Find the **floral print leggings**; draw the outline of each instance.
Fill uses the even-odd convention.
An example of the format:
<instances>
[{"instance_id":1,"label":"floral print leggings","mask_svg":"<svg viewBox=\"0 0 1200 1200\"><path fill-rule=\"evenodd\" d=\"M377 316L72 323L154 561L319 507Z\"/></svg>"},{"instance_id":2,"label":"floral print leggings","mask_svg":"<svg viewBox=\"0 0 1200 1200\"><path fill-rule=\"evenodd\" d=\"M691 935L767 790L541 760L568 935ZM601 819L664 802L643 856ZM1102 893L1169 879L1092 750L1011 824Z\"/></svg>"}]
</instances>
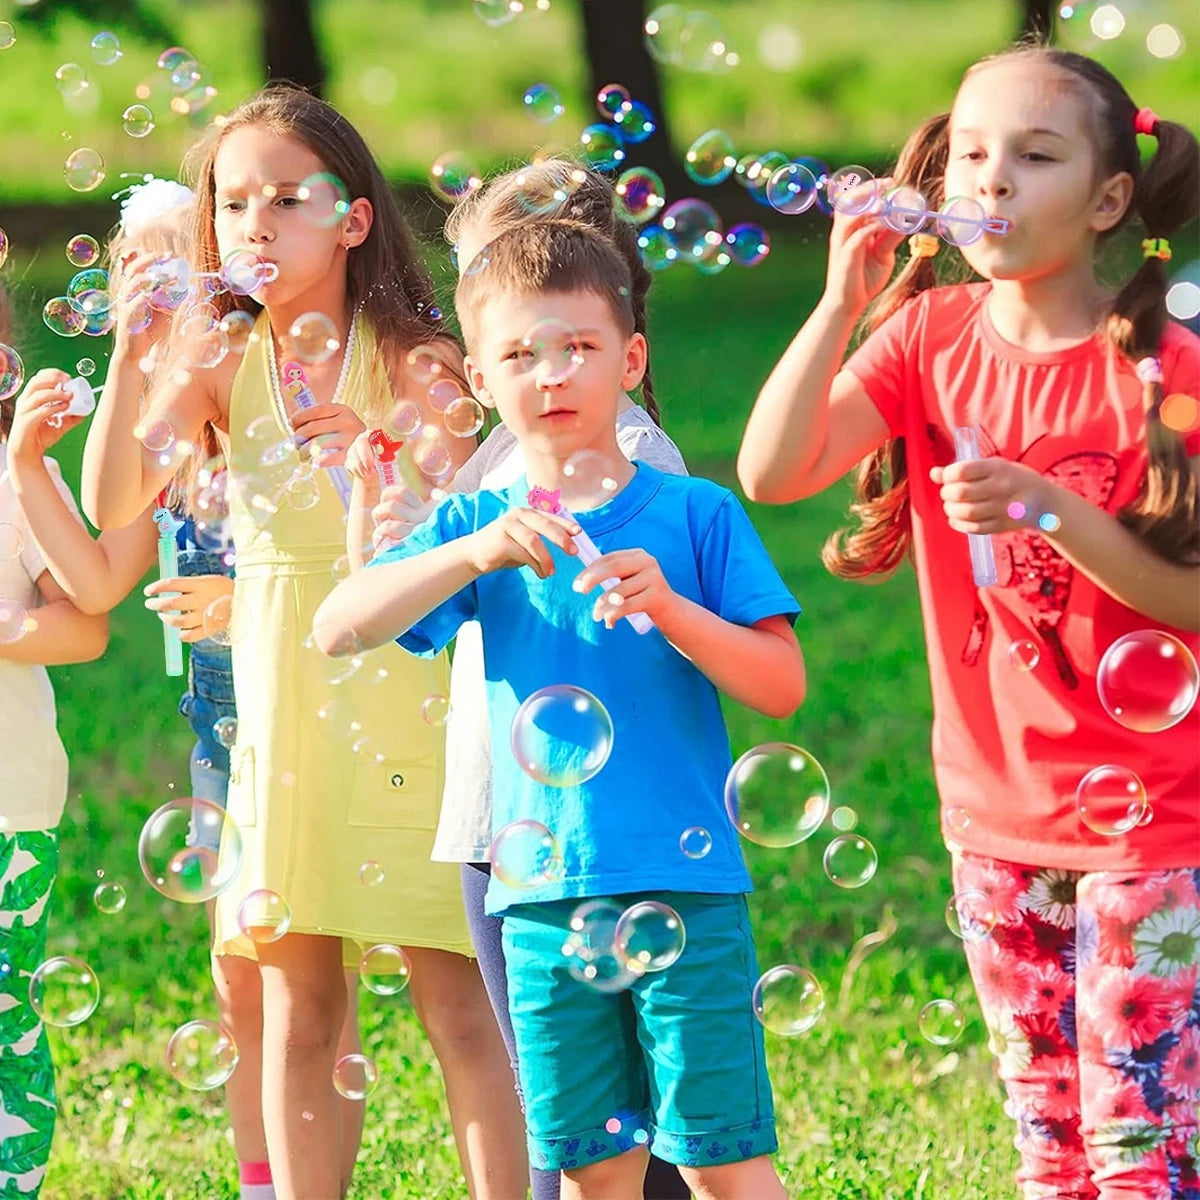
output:
<instances>
[{"instance_id":1,"label":"floral print leggings","mask_svg":"<svg viewBox=\"0 0 1200 1200\"><path fill-rule=\"evenodd\" d=\"M58 866L57 830L0 833L0 1200L28 1200L39 1193L48 1162L56 1115L54 1077L46 1033L29 1000L30 977L45 958L47 909Z\"/></svg>"},{"instance_id":2,"label":"floral print leggings","mask_svg":"<svg viewBox=\"0 0 1200 1200\"><path fill-rule=\"evenodd\" d=\"M1017 1123L1018 1179L1025 1200L1101 1198L1105 1200L1200 1200L1200 1148L1196 1123L1200 1082L1200 869L1090 873L1012 864L958 850L952 872L961 915L967 897L965 949L999 1071L1008 1093L1007 1111Z\"/></svg>"}]
</instances>

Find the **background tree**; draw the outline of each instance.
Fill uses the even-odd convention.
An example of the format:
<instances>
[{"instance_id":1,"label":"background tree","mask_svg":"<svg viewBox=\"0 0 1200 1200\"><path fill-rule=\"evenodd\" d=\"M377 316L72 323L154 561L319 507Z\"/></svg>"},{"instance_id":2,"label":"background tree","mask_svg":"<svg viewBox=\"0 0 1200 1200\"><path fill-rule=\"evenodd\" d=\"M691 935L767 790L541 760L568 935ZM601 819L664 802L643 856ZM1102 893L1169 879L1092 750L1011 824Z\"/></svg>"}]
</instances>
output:
<instances>
[{"instance_id":1,"label":"background tree","mask_svg":"<svg viewBox=\"0 0 1200 1200\"><path fill-rule=\"evenodd\" d=\"M262 18L261 43L264 78L268 80L288 80L305 88L318 96L322 96L328 74L316 32L311 0L260 0Z\"/></svg>"}]
</instances>

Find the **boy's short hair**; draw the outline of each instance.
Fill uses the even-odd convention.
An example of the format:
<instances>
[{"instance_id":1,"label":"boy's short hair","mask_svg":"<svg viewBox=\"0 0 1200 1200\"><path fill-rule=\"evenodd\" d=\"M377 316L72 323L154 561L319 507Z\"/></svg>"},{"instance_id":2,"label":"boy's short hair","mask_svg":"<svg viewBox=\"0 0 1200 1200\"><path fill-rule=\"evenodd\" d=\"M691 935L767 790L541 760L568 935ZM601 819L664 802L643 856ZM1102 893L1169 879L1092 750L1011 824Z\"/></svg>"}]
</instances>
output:
<instances>
[{"instance_id":1,"label":"boy's short hair","mask_svg":"<svg viewBox=\"0 0 1200 1200\"><path fill-rule=\"evenodd\" d=\"M613 244L583 222L564 219L532 222L502 232L481 250L475 263L465 265L456 289L455 306L468 348L474 348L478 334L475 318L483 304L499 295L589 291L604 299L623 334L628 337L635 329L629 265Z\"/></svg>"}]
</instances>

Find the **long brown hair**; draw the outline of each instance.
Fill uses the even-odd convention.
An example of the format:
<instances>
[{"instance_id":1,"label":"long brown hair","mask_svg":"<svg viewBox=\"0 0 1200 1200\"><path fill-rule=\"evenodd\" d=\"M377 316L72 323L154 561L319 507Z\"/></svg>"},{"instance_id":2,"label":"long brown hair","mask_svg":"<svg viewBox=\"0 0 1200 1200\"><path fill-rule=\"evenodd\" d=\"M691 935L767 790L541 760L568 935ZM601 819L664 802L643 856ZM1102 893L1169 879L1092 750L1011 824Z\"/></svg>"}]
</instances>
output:
<instances>
[{"instance_id":1,"label":"long brown hair","mask_svg":"<svg viewBox=\"0 0 1200 1200\"><path fill-rule=\"evenodd\" d=\"M1134 181L1132 200L1120 222L1101 236L1108 239L1136 212L1150 237L1164 238L1195 218L1200 210L1200 148L1189 129L1160 118L1154 126L1155 153L1142 168L1134 125L1137 107L1119 81L1105 68L1088 57L1035 44L1022 44L972 65L964 78L992 62L1020 59L1039 61L1062 71L1084 94L1084 109L1096 154L1098 178L1126 171ZM858 579L893 571L911 550L911 524L904 438L891 438L859 465L855 501L850 508L858 528L840 530L828 539L821 555L828 570L840 577ZM1195 561L1200 554L1200 531L1197 527L1198 488L1180 437L1161 422L1162 385L1145 381L1143 388L1148 464L1139 495L1117 518L1169 561ZM1115 297L1103 329L1111 348L1133 361L1158 354L1167 319L1165 302L1168 280L1163 261L1148 257ZM930 118L909 137L896 164L895 181L921 189L935 208L939 204L948 151L949 113ZM947 279L935 274L932 259L912 256L864 316L863 328L870 333L917 293Z\"/></svg>"},{"instance_id":2,"label":"long brown hair","mask_svg":"<svg viewBox=\"0 0 1200 1200\"><path fill-rule=\"evenodd\" d=\"M269 86L212 125L205 137L189 151L183 168L197 194L193 228L193 261L199 271L214 272L221 266L215 231L214 163L220 144L229 131L255 125L301 142L320 160L325 170L340 181L350 198L366 197L375 216L367 237L347 257L347 294L351 312L360 309L392 371L418 343L449 342L456 360L460 349L440 320L432 281L422 261L415 240L380 169L361 135L339 111L307 92L285 83ZM223 293L212 300L222 315L237 307L256 315L262 307L250 297Z\"/></svg>"},{"instance_id":3,"label":"long brown hair","mask_svg":"<svg viewBox=\"0 0 1200 1200\"><path fill-rule=\"evenodd\" d=\"M639 255L636 228L616 215L614 185L602 175L567 159L549 158L514 169L489 181L484 187L465 196L448 216L445 229L446 240L457 243L469 234L473 240L488 242L499 233L533 222L564 219L586 224L613 244L629 268L635 332L647 335L646 299L653 277ZM640 385L642 404L656 425L661 425L661 414L655 397L648 355L646 370Z\"/></svg>"}]
</instances>

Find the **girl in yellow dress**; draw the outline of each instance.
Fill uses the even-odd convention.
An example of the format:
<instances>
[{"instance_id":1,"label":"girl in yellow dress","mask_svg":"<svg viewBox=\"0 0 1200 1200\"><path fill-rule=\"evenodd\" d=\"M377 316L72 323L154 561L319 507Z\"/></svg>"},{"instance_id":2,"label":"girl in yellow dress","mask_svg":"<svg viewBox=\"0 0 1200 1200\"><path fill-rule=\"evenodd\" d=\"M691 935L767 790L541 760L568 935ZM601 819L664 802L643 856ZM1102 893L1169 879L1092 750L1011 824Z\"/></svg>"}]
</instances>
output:
<instances>
[{"instance_id":1,"label":"girl in yellow dress","mask_svg":"<svg viewBox=\"0 0 1200 1200\"><path fill-rule=\"evenodd\" d=\"M263 983L263 1112L272 1174L279 1197L330 1200L348 1187L353 1151L343 1153L342 1102L334 1085L336 1045L347 1001L341 968L381 942L407 948L414 1005L442 1065L454 1128L471 1196L509 1197L525 1191L519 1167L520 1115L504 1050L470 948L455 870L429 860L444 776L444 730L428 718L448 689L447 661L418 662L389 647L350 667L324 659L306 639L317 606L332 587L345 542L344 513L333 470L365 423L382 424L397 401L415 405L424 422L421 465L435 479L448 476L474 448L466 438L427 436L440 417L429 396L430 377L459 377L459 347L440 330L429 280L385 182L361 137L337 111L299 90L273 87L243 105L211 130L195 151L195 271L222 274L229 288L212 297L223 327L211 328L200 307L180 315L170 344L175 361L142 417L138 416L139 362L149 348L122 313L104 395L90 432L84 459L83 508L100 528L125 525L140 513L178 467L164 444L196 441L207 423L216 431L229 465L229 511L236 552L233 661L238 723L227 808L245 847L239 878L218 898L213 951L258 959ZM283 937L246 918L245 897L264 894L291 920ZM161 283L161 269L148 254L125 264L126 298ZM300 359L312 395L297 397L288 363ZM237 309L254 316L253 333L239 335ZM410 460L408 479L422 480Z\"/></svg>"}]
</instances>

